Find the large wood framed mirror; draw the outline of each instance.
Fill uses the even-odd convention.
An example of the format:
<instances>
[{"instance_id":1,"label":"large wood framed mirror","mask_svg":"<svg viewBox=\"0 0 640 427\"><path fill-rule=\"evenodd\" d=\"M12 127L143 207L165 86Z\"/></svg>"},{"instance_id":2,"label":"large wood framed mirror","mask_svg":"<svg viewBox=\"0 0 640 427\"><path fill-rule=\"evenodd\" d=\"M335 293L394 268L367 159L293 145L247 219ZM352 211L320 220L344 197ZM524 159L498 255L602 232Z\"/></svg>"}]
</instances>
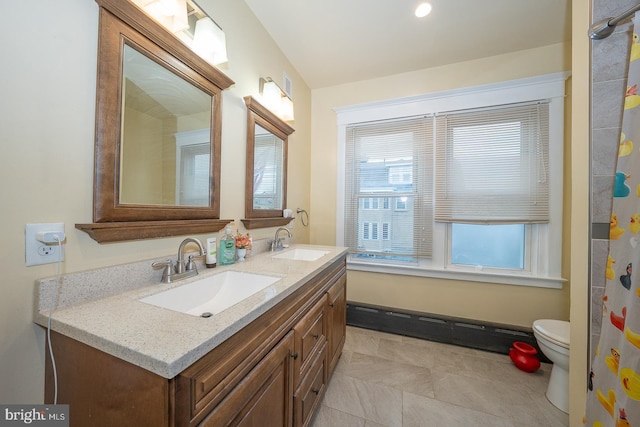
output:
<instances>
[{"instance_id":1,"label":"large wood framed mirror","mask_svg":"<svg viewBox=\"0 0 640 427\"><path fill-rule=\"evenodd\" d=\"M96 121L93 224L75 224L98 242L131 240L218 231L231 220L220 220L221 92L234 83L228 77L194 53L188 47L127 0L96 0L100 7Z\"/></svg>"},{"instance_id":2,"label":"large wood framed mirror","mask_svg":"<svg viewBox=\"0 0 640 427\"><path fill-rule=\"evenodd\" d=\"M284 225L293 219L283 217L283 211L286 207L287 197L287 166L288 138L295 130L252 97L248 96L244 98L247 109L247 144L245 190L245 219L241 219L247 229Z\"/></svg>"}]
</instances>

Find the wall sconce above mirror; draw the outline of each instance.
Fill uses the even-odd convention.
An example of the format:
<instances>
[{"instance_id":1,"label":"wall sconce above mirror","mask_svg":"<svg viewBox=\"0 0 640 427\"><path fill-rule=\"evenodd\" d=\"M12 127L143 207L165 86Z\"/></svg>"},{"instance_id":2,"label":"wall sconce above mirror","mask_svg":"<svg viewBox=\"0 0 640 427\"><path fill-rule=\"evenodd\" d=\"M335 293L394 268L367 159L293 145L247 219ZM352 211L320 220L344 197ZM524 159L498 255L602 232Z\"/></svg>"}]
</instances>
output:
<instances>
[{"instance_id":1,"label":"wall sconce above mirror","mask_svg":"<svg viewBox=\"0 0 640 427\"><path fill-rule=\"evenodd\" d=\"M202 58L213 65L219 65L228 61L227 55L225 34L218 24L209 16L192 0L130 0L149 16L178 38Z\"/></svg>"},{"instance_id":2,"label":"wall sconce above mirror","mask_svg":"<svg viewBox=\"0 0 640 427\"><path fill-rule=\"evenodd\" d=\"M287 195L287 159L288 137L295 130L252 97L248 96L244 98L247 109L247 151L245 202L245 219L241 219L246 228L251 229L284 225L290 222L293 218L284 216L283 211L286 207Z\"/></svg>"},{"instance_id":3,"label":"wall sconce above mirror","mask_svg":"<svg viewBox=\"0 0 640 427\"><path fill-rule=\"evenodd\" d=\"M261 103L283 121L294 121L294 107L293 102L286 92L281 89L273 80L270 76L265 78L259 78Z\"/></svg>"},{"instance_id":4,"label":"wall sconce above mirror","mask_svg":"<svg viewBox=\"0 0 640 427\"><path fill-rule=\"evenodd\" d=\"M192 51L128 0L96 0L100 7L96 118L93 223L75 225L100 243L213 232L220 230L232 220L220 219L221 91L233 84L232 80Z\"/></svg>"}]
</instances>

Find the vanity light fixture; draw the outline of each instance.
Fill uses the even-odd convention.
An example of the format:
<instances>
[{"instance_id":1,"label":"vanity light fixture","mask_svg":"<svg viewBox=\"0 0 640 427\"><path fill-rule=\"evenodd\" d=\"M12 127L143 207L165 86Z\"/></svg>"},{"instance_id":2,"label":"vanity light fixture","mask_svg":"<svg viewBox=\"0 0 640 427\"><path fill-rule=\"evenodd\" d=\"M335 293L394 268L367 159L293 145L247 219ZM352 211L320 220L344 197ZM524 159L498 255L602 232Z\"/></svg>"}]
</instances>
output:
<instances>
[{"instance_id":1,"label":"vanity light fixture","mask_svg":"<svg viewBox=\"0 0 640 427\"><path fill-rule=\"evenodd\" d=\"M263 105L284 121L294 121L294 107L293 102L289 96L269 77L264 78L260 78L260 89L261 101Z\"/></svg>"},{"instance_id":2,"label":"vanity light fixture","mask_svg":"<svg viewBox=\"0 0 640 427\"><path fill-rule=\"evenodd\" d=\"M214 65L218 65L227 62L226 38L224 32L210 17L206 16L196 21L192 47L195 52L204 59Z\"/></svg>"},{"instance_id":3,"label":"vanity light fixture","mask_svg":"<svg viewBox=\"0 0 640 427\"><path fill-rule=\"evenodd\" d=\"M226 46L226 38L222 28L191 0L131 0L143 11L177 37L203 59L213 65L218 65L228 61Z\"/></svg>"},{"instance_id":4,"label":"vanity light fixture","mask_svg":"<svg viewBox=\"0 0 640 427\"><path fill-rule=\"evenodd\" d=\"M176 33L188 29L189 27L187 8L187 0L134 0L134 3L140 7L148 15L157 21L171 32Z\"/></svg>"},{"instance_id":5,"label":"vanity light fixture","mask_svg":"<svg viewBox=\"0 0 640 427\"><path fill-rule=\"evenodd\" d=\"M431 4L427 3L422 3L416 8L415 12L415 16L419 18L425 17L426 16L431 12L432 8Z\"/></svg>"}]
</instances>

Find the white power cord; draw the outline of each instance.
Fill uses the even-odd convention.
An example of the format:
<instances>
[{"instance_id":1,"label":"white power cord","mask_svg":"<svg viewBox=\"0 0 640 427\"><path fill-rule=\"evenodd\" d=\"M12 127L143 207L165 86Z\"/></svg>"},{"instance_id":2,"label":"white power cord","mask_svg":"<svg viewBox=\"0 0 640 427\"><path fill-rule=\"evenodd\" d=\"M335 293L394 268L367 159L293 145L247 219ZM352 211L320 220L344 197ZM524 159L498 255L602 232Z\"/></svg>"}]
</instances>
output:
<instances>
[{"instance_id":1,"label":"white power cord","mask_svg":"<svg viewBox=\"0 0 640 427\"><path fill-rule=\"evenodd\" d=\"M63 257L63 249L62 242L57 234L54 238L58 245L59 249L59 258L57 264L57 277L56 282L57 286L55 296L53 299L52 305L49 312L47 328L47 340L49 349L49 353L52 365L54 380L54 398L53 405L57 404L58 387L57 372L51 341L51 328L52 314L57 305L58 299L59 289L61 285L61 268Z\"/></svg>"}]
</instances>

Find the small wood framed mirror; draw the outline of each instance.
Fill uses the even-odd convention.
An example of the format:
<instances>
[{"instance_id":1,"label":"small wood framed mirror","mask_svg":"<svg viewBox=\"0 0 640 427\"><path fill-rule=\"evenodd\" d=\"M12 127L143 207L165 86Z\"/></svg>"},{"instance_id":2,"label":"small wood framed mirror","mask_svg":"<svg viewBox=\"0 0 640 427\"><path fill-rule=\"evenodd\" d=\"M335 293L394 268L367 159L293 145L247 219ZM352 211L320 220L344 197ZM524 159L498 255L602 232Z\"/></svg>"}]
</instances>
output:
<instances>
[{"instance_id":1,"label":"small wood framed mirror","mask_svg":"<svg viewBox=\"0 0 640 427\"><path fill-rule=\"evenodd\" d=\"M232 80L206 61L130 2L119 0L96 0L100 7L95 152L93 224L75 224L99 243L212 232L223 228L230 220L220 220L221 92L233 84Z\"/></svg>"},{"instance_id":2,"label":"small wood framed mirror","mask_svg":"<svg viewBox=\"0 0 640 427\"><path fill-rule=\"evenodd\" d=\"M283 211L286 207L287 197L287 158L288 138L295 130L266 108L250 95L244 98L247 108L247 138L245 208L245 219L241 219L247 229L285 225L293 219L283 217Z\"/></svg>"}]
</instances>

